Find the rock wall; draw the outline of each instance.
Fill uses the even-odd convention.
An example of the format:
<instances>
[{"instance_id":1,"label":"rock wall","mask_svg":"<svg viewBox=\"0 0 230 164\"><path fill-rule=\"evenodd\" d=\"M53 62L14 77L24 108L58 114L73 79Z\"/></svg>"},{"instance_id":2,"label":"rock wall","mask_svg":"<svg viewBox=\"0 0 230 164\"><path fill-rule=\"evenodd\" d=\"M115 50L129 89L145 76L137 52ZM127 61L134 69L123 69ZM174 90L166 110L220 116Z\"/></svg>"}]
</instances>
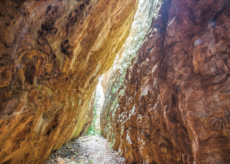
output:
<instances>
[{"instance_id":1,"label":"rock wall","mask_svg":"<svg viewBox=\"0 0 230 164\"><path fill-rule=\"evenodd\" d=\"M110 68L107 72L103 74L101 78L103 79L101 79L101 83L103 90L104 95L105 93L109 83L109 78L111 67Z\"/></svg>"},{"instance_id":2,"label":"rock wall","mask_svg":"<svg viewBox=\"0 0 230 164\"><path fill-rule=\"evenodd\" d=\"M102 133L105 138L108 138L112 145L114 144L114 137L115 135L113 129L116 128L116 120L114 116L116 112L118 105L118 98L124 94L124 88L125 86L124 81L127 69L130 65L133 58L138 50L142 44L143 40L149 29L152 21L153 16L155 19L158 15L159 10L161 5L161 1L157 0L140 0L137 11L134 18L129 36L116 57L114 62L112 66L109 70L106 75L103 75L103 81L108 81L103 83L107 84L104 85L106 89L105 100L103 108L101 114L101 121Z\"/></svg>"},{"instance_id":3,"label":"rock wall","mask_svg":"<svg viewBox=\"0 0 230 164\"><path fill-rule=\"evenodd\" d=\"M95 98L96 100L96 91L95 89L91 97L88 108L87 111L88 109L88 113L86 114L84 126L81 132L81 135L87 135L90 130L90 126L92 125L94 116Z\"/></svg>"},{"instance_id":4,"label":"rock wall","mask_svg":"<svg viewBox=\"0 0 230 164\"><path fill-rule=\"evenodd\" d=\"M126 159L126 163L188 164L230 164L230 158L230 66L230 5L229 0L208 0L204 1L196 0L165 0L159 12L159 18L153 20L151 27L142 46L128 69L125 78L125 88L124 95L119 98L119 104L114 115L110 118L110 122L114 123L111 134L115 141L113 148L119 151Z\"/></svg>"},{"instance_id":5,"label":"rock wall","mask_svg":"<svg viewBox=\"0 0 230 164\"><path fill-rule=\"evenodd\" d=\"M139 0L36 0L1 0L0 3L0 146L0 163L8 164L9 163L18 164L35 163L40 164L44 162L52 150L60 148L65 143L71 139L78 137L87 121L87 115L90 104L90 100L94 90L98 82L98 78L110 68L116 55L128 36L135 12Z\"/></svg>"}]
</instances>

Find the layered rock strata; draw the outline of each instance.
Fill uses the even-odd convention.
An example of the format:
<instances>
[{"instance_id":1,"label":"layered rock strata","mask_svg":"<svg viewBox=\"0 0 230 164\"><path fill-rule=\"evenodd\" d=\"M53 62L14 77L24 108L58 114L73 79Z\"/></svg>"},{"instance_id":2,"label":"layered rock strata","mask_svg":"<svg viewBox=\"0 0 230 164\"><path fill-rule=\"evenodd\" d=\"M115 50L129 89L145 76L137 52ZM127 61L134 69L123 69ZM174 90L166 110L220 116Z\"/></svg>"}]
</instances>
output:
<instances>
[{"instance_id":1,"label":"layered rock strata","mask_svg":"<svg viewBox=\"0 0 230 164\"><path fill-rule=\"evenodd\" d=\"M126 163L146 163L169 164L230 164L230 55L230 4L228 0L221 0L217 1L211 0L204 1L196 0L189 0L185 1L175 0L165 0L159 12L159 18L153 20L152 24L143 44L129 68L125 77L125 88L124 95L119 97L119 104L114 114L110 118L110 122L114 123L114 128L111 134L115 141L113 148L120 151L126 159Z\"/></svg>"},{"instance_id":2,"label":"layered rock strata","mask_svg":"<svg viewBox=\"0 0 230 164\"><path fill-rule=\"evenodd\" d=\"M99 76L106 72L112 64L115 57L128 35L138 2L138 0L40 0L34 1L30 0L1 0L0 3L0 146L0 162L5 164L12 163L22 164L31 163L35 163L39 164L43 163L51 151L59 148L70 139L78 137L87 121L87 115L91 98L98 81Z\"/></svg>"}]
</instances>

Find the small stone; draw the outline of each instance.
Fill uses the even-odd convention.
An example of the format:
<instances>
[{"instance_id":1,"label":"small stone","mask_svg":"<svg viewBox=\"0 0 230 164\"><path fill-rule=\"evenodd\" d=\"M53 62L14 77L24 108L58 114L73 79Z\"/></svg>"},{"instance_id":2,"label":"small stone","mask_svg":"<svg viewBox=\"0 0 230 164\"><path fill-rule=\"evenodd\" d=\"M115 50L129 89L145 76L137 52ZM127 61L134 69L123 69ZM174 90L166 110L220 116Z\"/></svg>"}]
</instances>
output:
<instances>
[{"instance_id":1,"label":"small stone","mask_svg":"<svg viewBox=\"0 0 230 164\"><path fill-rule=\"evenodd\" d=\"M72 161L68 163L66 164L77 164L77 162Z\"/></svg>"},{"instance_id":2,"label":"small stone","mask_svg":"<svg viewBox=\"0 0 230 164\"><path fill-rule=\"evenodd\" d=\"M64 158L65 163L66 162L70 162L71 160L67 158Z\"/></svg>"},{"instance_id":3,"label":"small stone","mask_svg":"<svg viewBox=\"0 0 230 164\"><path fill-rule=\"evenodd\" d=\"M77 157L80 159L84 159L86 157L82 156Z\"/></svg>"},{"instance_id":4,"label":"small stone","mask_svg":"<svg viewBox=\"0 0 230 164\"><path fill-rule=\"evenodd\" d=\"M57 160L57 164L65 164L65 161L60 157L58 157Z\"/></svg>"}]
</instances>

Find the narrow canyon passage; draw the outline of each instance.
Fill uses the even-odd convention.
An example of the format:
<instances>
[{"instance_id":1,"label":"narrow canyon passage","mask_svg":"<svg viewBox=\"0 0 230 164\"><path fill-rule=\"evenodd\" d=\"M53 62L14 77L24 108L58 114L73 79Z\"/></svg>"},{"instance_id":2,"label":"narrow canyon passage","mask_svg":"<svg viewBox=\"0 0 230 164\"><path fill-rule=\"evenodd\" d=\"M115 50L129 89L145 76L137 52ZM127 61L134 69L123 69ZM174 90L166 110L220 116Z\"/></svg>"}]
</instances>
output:
<instances>
[{"instance_id":1,"label":"narrow canyon passage","mask_svg":"<svg viewBox=\"0 0 230 164\"><path fill-rule=\"evenodd\" d=\"M88 135L86 136L82 136L77 139L72 140L66 144L62 146L59 150L52 152L50 156L47 160L45 164L122 164L126 163L124 158L119 156L119 155L116 151L112 150L110 143L105 139L101 136L95 135Z\"/></svg>"},{"instance_id":2,"label":"narrow canyon passage","mask_svg":"<svg viewBox=\"0 0 230 164\"><path fill-rule=\"evenodd\" d=\"M53 151L50 155L45 164L125 164L125 158L120 156L117 151L112 150L112 144L106 139L101 136L100 114L104 104L104 91L102 85L102 80L106 77L101 77L95 91L95 96L93 108L93 119L88 131L82 134L78 139L74 139L70 141L64 145L58 150Z\"/></svg>"},{"instance_id":3,"label":"narrow canyon passage","mask_svg":"<svg viewBox=\"0 0 230 164\"><path fill-rule=\"evenodd\" d=\"M133 164L230 164L230 0L0 0L0 164L81 164L85 163L106 164L120 163Z\"/></svg>"}]
</instances>

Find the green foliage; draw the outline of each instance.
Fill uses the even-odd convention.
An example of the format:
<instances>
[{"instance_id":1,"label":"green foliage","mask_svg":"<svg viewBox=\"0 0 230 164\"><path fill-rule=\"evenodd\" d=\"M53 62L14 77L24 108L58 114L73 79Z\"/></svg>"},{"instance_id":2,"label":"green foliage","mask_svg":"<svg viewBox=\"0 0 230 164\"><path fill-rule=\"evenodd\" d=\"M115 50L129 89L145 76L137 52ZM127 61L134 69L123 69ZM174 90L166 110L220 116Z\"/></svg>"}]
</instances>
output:
<instances>
[{"instance_id":1,"label":"green foliage","mask_svg":"<svg viewBox=\"0 0 230 164\"><path fill-rule=\"evenodd\" d=\"M89 129L88 134L91 135L97 135L95 134L100 135L101 135L101 132L96 130L96 125L97 111L97 107L95 104L94 108L94 112L93 121Z\"/></svg>"},{"instance_id":2,"label":"green foliage","mask_svg":"<svg viewBox=\"0 0 230 164\"><path fill-rule=\"evenodd\" d=\"M117 89L115 86L112 88L112 93L115 93Z\"/></svg>"},{"instance_id":3,"label":"green foliage","mask_svg":"<svg viewBox=\"0 0 230 164\"><path fill-rule=\"evenodd\" d=\"M110 150L112 150L113 145L114 144L110 143Z\"/></svg>"},{"instance_id":4,"label":"green foliage","mask_svg":"<svg viewBox=\"0 0 230 164\"><path fill-rule=\"evenodd\" d=\"M113 150L113 147L115 142L113 141L111 141L110 144L110 150Z\"/></svg>"}]
</instances>

